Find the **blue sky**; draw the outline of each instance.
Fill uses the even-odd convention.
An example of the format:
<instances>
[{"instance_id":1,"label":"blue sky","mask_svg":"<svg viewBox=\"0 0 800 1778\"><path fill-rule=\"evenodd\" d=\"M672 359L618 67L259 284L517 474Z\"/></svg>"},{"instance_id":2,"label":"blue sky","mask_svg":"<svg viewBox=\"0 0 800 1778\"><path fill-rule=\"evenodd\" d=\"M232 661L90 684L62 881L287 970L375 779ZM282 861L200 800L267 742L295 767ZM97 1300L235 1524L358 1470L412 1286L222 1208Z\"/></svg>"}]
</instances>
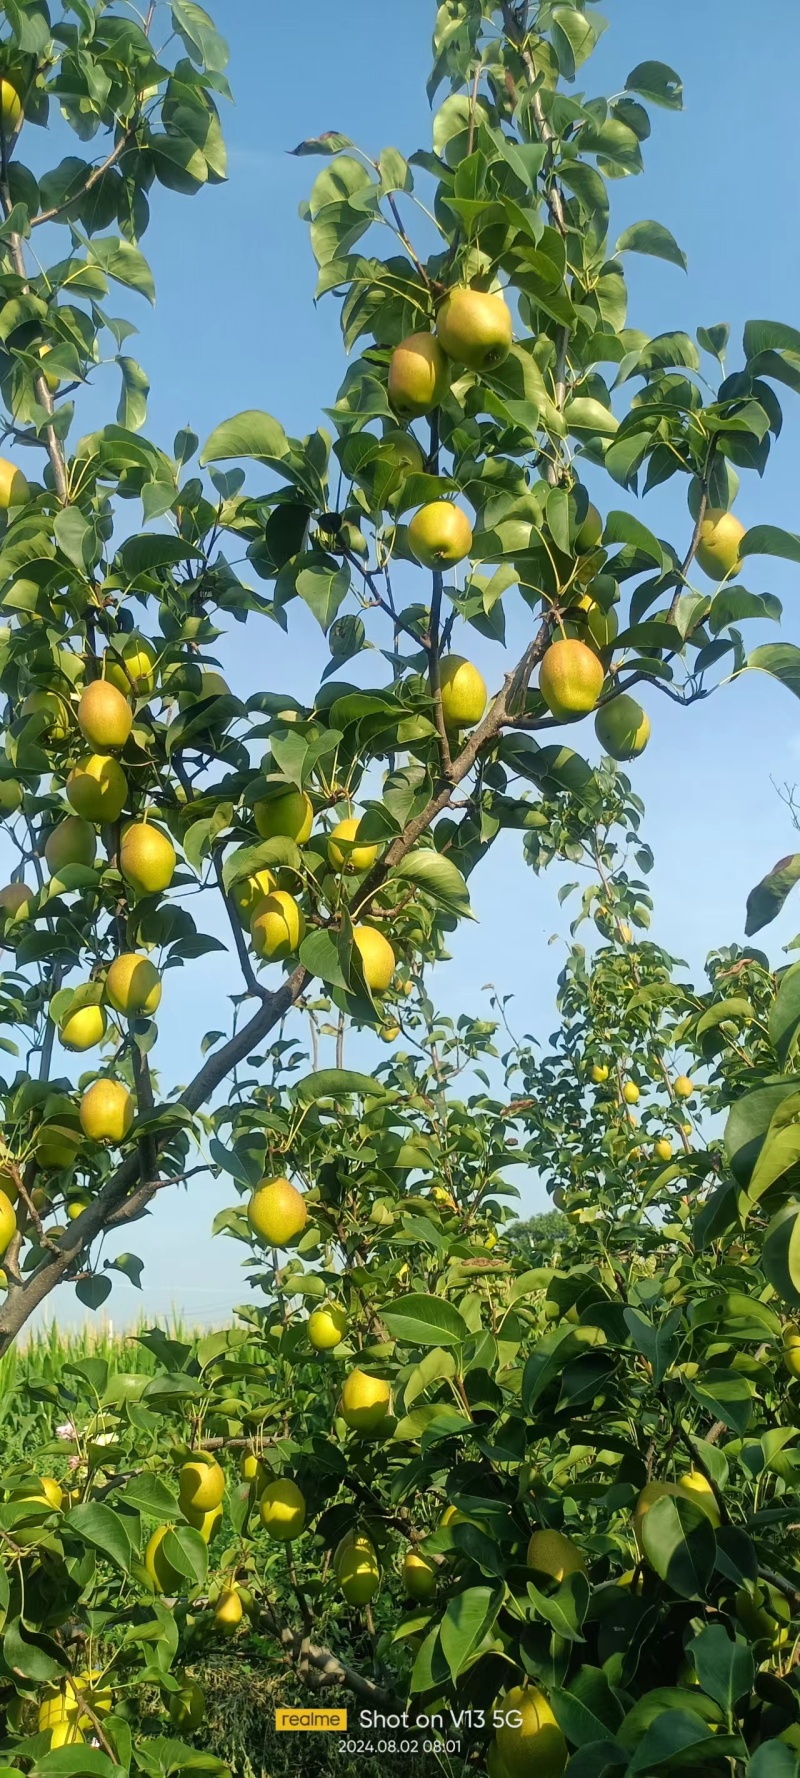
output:
<instances>
[{"instance_id":1,"label":"blue sky","mask_svg":"<svg viewBox=\"0 0 800 1778\"><path fill-rule=\"evenodd\" d=\"M188 200L154 188L152 225L143 242L159 291L155 312L136 304L140 340L130 342L153 382L147 432L168 448L176 428L189 423L203 438L219 420L247 407L264 407L298 435L316 426L345 369L334 299L313 307L315 269L297 208L323 162L290 158L288 148L327 129L343 130L372 154L391 144L407 153L430 142L430 114L425 92L434 1L304 0L303 7L277 8L256 0L217 0L214 16L230 43L234 107L222 109L230 156L230 181ZM772 0L769 30L755 31L743 0L673 0L669 8L615 0L611 27L586 75L589 94L618 91L634 64L653 57L670 62L684 77L686 111L654 111L644 176L612 186L616 233L636 219L654 217L670 227L689 256L689 275L656 261L629 258L630 323L651 333L730 321L733 365L744 320L757 315L797 323L800 252L797 227L796 62L800 25L792 0ZM686 713L653 694L648 701L654 739L632 777L648 808L646 834L656 854L654 936L699 973L709 947L743 939L744 902L751 885L795 843L790 819L771 783L800 780L800 709L789 693L760 675L751 675ZM485 982L516 995L512 1024L544 1036L554 1027L554 981L564 956L565 913L557 908L558 870L538 881L521 863L516 838L509 835L472 880L476 924L463 927L436 982L437 997L450 1012L479 1009ZM220 1319L247 1292L239 1283L239 1249L208 1237L213 1214L226 1199L225 1182L161 1196L154 1217L132 1233L129 1244L146 1259L145 1312L180 1307L188 1317ZM244 695L269 686L302 695L314 689L328 653L310 616L294 605L288 639L271 626L235 632L219 651L229 678ZM158 1056L166 1086L195 1072L201 1033L219 1025L220 997L238 988L231 960L213 959L167 977ZM736 510L746 524L770 521L800 531L797 473L800 413L787 391L785 430L763 484L748 476ZM747 577L752 590L776 592L785 602L783 637L796 641L800 570L764 560ZM690 531L683 485L650 495L641 512L650 527L680 544ZM773 960L800 927L800 898L765 935ZM470 634L465 648L498 683L502 652ZM115 1321L136 1313L142 1300L122 1283L109 1303ZM87 400L86 425L107 417L111 393L107 381ZM593 485L601 506L625 503L603 477ZM752 124L769 119L768 163ZM575 743L598 757L589 724ZM57 1300L61 1320L73 1315L68 1289ZM511 644L525 637L522 614L511 625Z\"/></svg>"}]
</instances>

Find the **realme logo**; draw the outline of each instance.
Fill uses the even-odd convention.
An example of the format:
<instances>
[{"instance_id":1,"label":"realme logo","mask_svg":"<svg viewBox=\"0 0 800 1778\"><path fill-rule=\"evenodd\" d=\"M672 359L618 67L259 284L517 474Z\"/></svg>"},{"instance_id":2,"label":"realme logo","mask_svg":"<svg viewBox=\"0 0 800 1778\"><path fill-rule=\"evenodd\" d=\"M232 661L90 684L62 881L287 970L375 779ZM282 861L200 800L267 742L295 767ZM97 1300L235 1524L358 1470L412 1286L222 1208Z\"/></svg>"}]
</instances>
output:
<instances>
[{"instance_id":1,"label":"realme logo","mask_svg":"<svg viewBox=\"0 0 800 1778\"><path fill-rule=\"evenodd\" d=\"M279 1708L275 1712L275 1726L277 1731L305 1731L320 1732L343 1731L347 1729L347 1710L332 1710L328 1711Z\"/></svg>"}]
</instances>

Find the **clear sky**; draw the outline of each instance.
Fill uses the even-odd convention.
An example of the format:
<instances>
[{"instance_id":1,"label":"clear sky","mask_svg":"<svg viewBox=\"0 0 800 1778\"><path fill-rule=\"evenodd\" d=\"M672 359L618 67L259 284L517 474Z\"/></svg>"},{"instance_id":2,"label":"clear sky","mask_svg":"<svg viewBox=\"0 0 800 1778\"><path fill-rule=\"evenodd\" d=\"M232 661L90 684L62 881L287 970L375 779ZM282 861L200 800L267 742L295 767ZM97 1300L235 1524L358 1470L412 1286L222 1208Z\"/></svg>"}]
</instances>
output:
<instances>
[{"instance_id":1,"label":"clear sky","mask_svg":"<svg viewBox=\"0 0 800 1778\"><path fill-rule=\"evenodd\" d=\"M142 244L156 274L156 311L139 302L140 339L131 343L153 382L147 433L168 448L176 428L189 423L203 438L219 420L249 406L271 411L296 435L313 428L333 399L344 368L335 300L313 307L315 268L297 207L322 163L286 154L301 138L341 129L373 154L392 144L407 154L430 142L430 114L425 92L434 1L314 0L283 8L255 0L208 0L230 46L234 108L222 107L230 154L229 182L188 200L154 187L153 222ZM758 315L800 325L797 208L796 64L800 19L793 0L771 0L768 28L756 29L746 0L672 0L669 7L632 0L608 0L609 30L586 75L589 95L618 91L635 63L654 57L671 63L685 79L685 112L654 111L644 176L612 185L614 225L653 217L669 226L689 256L689 275L659 262L629 257L630 323L650 333L730 321L733 367L745 319ZM656 853L654 936L699 973L710 947L743 939L745 896L756 880L798 841L772 783L800 780L800 707L788 692L763 676L751 675L686 713L651 693L652 743L631 775L648 808L646 834ZM554 1026L554 991L567 915L557 905L558 871L537 880L521 863L514 835L499 845L471 883L478 924L462 928L450 964L437 971L436 994L448 1011L478 1010L485 982L516 994L514 1024L544 1037ZM179 1307L189 1319L220 1319L248 1293L239 1281L240 1248L209 1236L212 1216L228 1196L224 1182L160 1197L154 1217L131 1232L127 1243L146 1259L144 1298L120 1281L108 1306L115 1321ZM227 675L244 695L269 686L302 695L315 687L328 654L312 619L294 603L288 640L274 626L236 632L220 651ZM220 996L239 988L232 959L212 959L167 977L158 1056L166 1086L195 1072L201 1033L219 1025ZM769 521L800 532L798 402L786 391L787 423L763 485L748 476L737 509L745 524ZM746 584L784 599L783 638L797 642L800 568L755 561ZM651 528L679 544L690 535L683 483L651 495L641 513ZM775 963L800 926L800 896L763 938ZM465 648L497 684L502 655L471 632ZM86 407L86 425L108 418L110 391L102 382ZM625 504L618 489L603 477L593 487L601 506ZM591 725L570 741L598 757ZM57 1299L60 1320L75 1316L68 1286ZM525 638L522 615L510 627L511 646ZM542 1203L525 1190L526 1210ZM751 644L773 637L751 630Z\"/></svg>"}]
</instances>

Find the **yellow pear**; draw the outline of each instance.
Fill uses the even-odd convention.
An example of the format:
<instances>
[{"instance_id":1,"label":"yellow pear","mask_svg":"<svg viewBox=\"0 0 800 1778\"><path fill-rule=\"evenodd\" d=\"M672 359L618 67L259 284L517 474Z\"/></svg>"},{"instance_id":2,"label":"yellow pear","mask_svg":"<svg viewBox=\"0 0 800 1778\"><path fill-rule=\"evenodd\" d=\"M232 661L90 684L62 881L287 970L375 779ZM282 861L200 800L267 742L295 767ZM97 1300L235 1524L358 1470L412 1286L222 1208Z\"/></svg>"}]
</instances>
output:
<instances>
[{"instance_id":1,"label":"yellow pear","mask_svg":"<svg viewBox=\"0 0 800 1778\"><path fill-rule=\"evenodd\" d=\"M98 679L89 684L83 692L78 707L78 722L82 732L89 745L98 752L104 753L124 747L130 733L133 719L132 710L125 696L113 685L102 679Z\"/></svg>"},{"instance_id":2,"label":"yellow pear","mask_svg":"<svg viewBox=\"0 0 800 1778\"><path fill-rule=\"evenodd\" d=\"M152 1016L160 1004L162 992L161 981L156 967L147 957L134 953L122 953L112 961L107 973L105 984L105 995L112 1007L125 1017Z\"/></svg>"},{"instance_id":3,"label":"yellow pear","mask_svg":"<svg viewBox=\"0 0 800 1778\"><path fill-rule=\"evenodd\" d=\"M156 649L148 639L137 632L132 632L124 637L116 638L106 651L103 661L104 679L127 697L143 698L150 696L155 686L155 669L158 657Z\"/></svg>"},{"instance_id":4,"label":"yellow pear","mask_svg":"<svg viewBox=\"0 0 800 1778\"><path fill-rule=\"evenodd\" d=\"M250 923L250 931L253 947L258 956L270 962L279 962L295 955L305 935L306 927L304 914L295 899L285 891L276 890L265 897L256 904Z\"/></svg>"},{"instance_id":5,"label":"yellow pear","mask_svg":"<svg viewBox=\"0 0 800 1778\"><path fill-rule=\"evenodd\" d=\"M183 1516L192 1527L197 1530L205 1543L209 1544L221 1526L223 1518L221 1506L204 1510L182 1505Z\"/></svg>"},{"instance_id":6,"label":"yellow pear","mask_svg":"<svg viewBox=\"0 0 800 1778\"><path fill-rule=\"evenodd\" d=\"M715 1528L721 1525L721 1515L714 1491L709 1481L702 1472L692 1468L688 1473L680 1477L678 1483L679 1490L694 1500Z\"/></svg>"},{"instance_id":7,"label":"yellow pear","mask_svg":"<svg viewBox=\"0 0 800 1778\"><path fill-rule=\"evenodd\" d=\"M635 1082L627 1081L623 1088L623 1098L626 1103L630 1105L634 1105L639 1101L640 1095L640 1090L638 1086Z\"/></svg>"},{"instance_id":8,"label":"yellow pear","mask_svg":"<svg viewBox=\"0 0 800 1778\"><path fill-rule=\"evenodd\" d=\"M89 822L76 815L64 817L49 834L44 847L44 856L50 874L54 876L70 865L76 864L91 867L95 861L97 840L94 828Z\"/></svg>"},{"instance_id":9,"label":"yellow pear","mask_svg":"<svg viewBox=\"0 0 800 1778\"><path fill-rule=\"evenodd\" d=\"M782 1339L785 1368L793 1378L800 1378L800 1330L794 1323L788 1323L783 1327Z\"/></svg>"},{"instance_id":10,"label":"yellow pear","mask_svg":"<svg viewBox=\"0 0 800 1778\"><path fill-rule=\"evenodd\" d=\"M342 1388L340 1406L341 1415L347 1425L355 1431L372 1433L381 1428L390 1415L391 1403L391 1387L387 1381L373 1376L356 1367L346 1377Z\"/></svg>"},{"instance_id":11,"label":"yellow pear","mask_svg":"<svg viewBox=\"0 0 800 1778\"><path fill-rule=\"evenodd\" d=\"M82 1052L100 1043L106 1032L106 1017L103 1008L98 1004L89 1004L68 1012L59 1027L59 1038L64 1048L77 1052Z\"/></svg>"},{"instance_id":12,"label":"yellow pear","mask_svg":"<svg viewBox=\"0 0 800 1778\"><path fill-rule=\"evenodd\" d=\"M63 1115L56 1121L42 1124L36 1142L35 1153L38 1165L44 1169L61 1169L73 1165L82 1140L82 1131L78 1116L73 1119ZM48 1201L46 1193L38 1203L36 1194L41 1188L35 1188L32 1200L38 1209L45 1207Z\"/></svg>"},{"instance_id":13,"label":"yellow pear","mask_svg":"<svg viewBox=\"0 0 800 1778\"><path fill-rule=\"evenodd\" d=\"M228 1588L221 1592L217 1601L214 1612L214 1618L217 1629L225 1636L232 1636L242 1621L244 1609L239 1591L235 1588Z\"/></svg>"},{"instance_id":14,"label":"yellow pear","mask_svg":"<svg viewBox=\"0 0 800 1778\"><path fill-rule=\"evenodd\" d=\"M396 963L395 951L382 933L372 926L360 925L353 928L353 940L360 957L364 980L372 993L382 994L387 991L391 983Z\"/></svg>"},{"instance_id":15,"label":"yellow pear","mask_svg":"<svg viewBox=\"0 0 800 1778\"><path fill-rule=\"evenodd\" d=\"M287 837L299 845L304 845L310 836L313 819L313 806L309 798L304 792L294 789L290 789L274 797L258 801L254 805L255 824L260 835L266 839L278 836Z\"/></svg>"},{"instance_id":16,"label":"yellow pear","mask_svg":"<svg viewBox=\"0 0 800 1778\"><path fill-rule=\"evenodd\" d=\"M547 1529L541 1529L533 1532L528 1545L526 1561L528 1567L543 1575L549 1576L559 1583L569 1574L577 1572L586 1573L586 1563L582 1553L572 1540L558 1531Z\"/></svg>"},{"instance_id":17,"label":"yellow pear","mask_svg":"<svg viewBox=\"0 0 800 1778\"><path fill-rule=\"evenodd\" d=\"M79 1725L67 1716L54 1723L51 1731L50 1746L51 1751L67 1746L73 1746L85 1743L85 1737Z\"/></svg>"},{"instance_id":18,"label":"yellow pear","mask_svg":"<svg viewBox=\"0 0 800 1778\"><path fill-rule=\"evenodd\" d=\"M409 1597L418 1601L426 1601L432 1598L436 1591L437 1578L435 1566L426 1560L418 1549L409 1549L404 1558L402 1569L402 1579L405 1590Z\"/></svg>"},{"instance_id":19,"label":"yellow pear","mask_svg":"<svg viewBox=\"0 0 800 1778\"><path fill-rule=\"evenodd\" d=\"M277 888L276 880L271 871L264 869L254 875L233 884L230 893L231 900L242 925L248 929L254 912L259 903Z\"/></svg>"},{"instance_id":20,"label":"yellow pear","mask_svg":"<svg viewBox=\"0 0 800 1778\"><path fill-rule=\"evenodd\" d=\"M167 1524L158 1526L151 1536L145 1549L144 1564L156 1591L160 1594L179 1594L185 1590L188 1583L186 1578L169 1563L161 1547L167 1534L173 1527Z\"/></svg>"},{"instance_id":21,"label":"yellow pear","mask_svg":"<svg viewBox=\"0 0 800 1778\"><path fill-rule=\"evenodd\" d=\"M90 1140L99 1142L106 1141L118 1146L124 1139L134 1119L134 1104L132 1096L124 1083L103 1076L94 1082L83 1095L79 1109L80 1120L84 1133Z\"/></svg>"},{"instance_id":22,"label":"yellow pear","mask_svg":"<svg viewBox=\"0 0 800 1778\"><path fill-rule=\"evenodd\" d=\"M179 1476L179 1498L183 1511L188 1507L204 1513L218 1508L223 1498L225 1487L225 1476L220 1464L208 1453L201 1453L181 1465Z\"/></svg>"},{"instance_id":23,"label":"yellow pear","mask_svg":"<svg viewBox=\"0 0 800 1778\"><path fill-rule=\"evenodd\" d=\"M604 1084L609 1079L609 1070L608 1065L602 1064L593 1064L591 1072L591 1077L594 1084Z\"/></svg>"},{"instance_id":24,"label":"yellow pear","mask_svg":"<svg viewBox=\"0 0 800 1778\"><path fill-rule=\"evenodd\" d=\"M682 1099L687 1099L694 1095L695 1089L691 1080L686 1075L680 1075L675 1080L673 1084L673 1089L677 1098Z\"/></svg>"},{"instance_id":25,"label":"yellow pear","mask_svg":"<svg viewBox=\"0 0 800 1778\"><path fill-rule=\"evenodd\" d=\"M476 371L488 371L500 365L508 355L513 339L512 315L502 295L468 288L455 288L449 292L437 313L437 335L448 357Z\"/></svg>"},{"instance_id":26,"label":"yellow pear","mask_svg":"<svg viewBox=\"0 0 800 1778\"><path fill-rule=\"evenodd\" d=\"M668 1163L672 1156L672 1145L668 1138L662 1136L654 1143L654 1152L655 1158L663 1163Z\"/></svg>"},{"instance_id":27,"label":"yellow pear","mask_svg":"<svg viewBox=\"0 0 800 1778\"><path fill-rule=\"evenodd\" d=\"M347 1603L353 1606L363 1606L371 1600L380 1585L380 1569L376 1552L371 1540L366 1535L351 1531L341 1540L335 1553L333 1566L342 1593Z\"/></svg>"},{"instance_id":28,"label":"yellow pear","mask_svg":"<svg viewBox=\"0 0 800 1778\"><path fill-rule=\"evenodd\" d=\"M13 1204L4 1190L0 1189L0 1255L5 1252L16 1230L16 1216Z\"/></svg>"},{"instance_id":29,"label":"yellow pear","mask_svg":"<svg viewBox=\"0 0 800 1778\"><path fill-rule=\"evenodd\" d=\"M13 507L19 506L30 498L30 489L27 479L21 470L5 458L0 457L0 511L7 511ZM8 85L4 81L0 85L0 91Z\"/></svg>"},{"instance_id":30,"label":"yellow pear","mask_svg":"<svg viewBox=\"0 0 800 1778\"><path fill-rule=\"evenodd\" d=\"M643 1552L642 1531L643 1520L650 1507L663 1498L676 1496L681 1491L676 1484L655 1480L651 1480L645 1484L638 1497L633 1516L633 1527L635 1539L640 1556Z\"/></svg>"},{"instance_id":31,"label":"yellow pear","mask_svg":"<svg viewBox=\"0 0 800 1778\"><path fill-rule=\"evenodd\" d=\"M52 346L47 343L41 343L37 349L37 355L42 364L45 383L50 393L55 394L60 386L61 378L58 372L48 372L43 361L52 353Z\"/></svg>"},{"instance_id":32,"label":"yellow pear","mask_svg":"<svg viewBox=\"0 0 800 1778\"><path fill-rule=\"evenodd\" d=\"M380 441L382 457L388 454L396 467L406 475L423 472L425 465L425 456L415 437L410 432L398 427L385 429Z\"/></svg>"},{"instance_id":33,"label":"yellow pear","mask_svg":"<svg viewBox=\"0 0 800 1778\"><path fill-rule=\"evenodd\" d=\"M21 806L23 798L23 788L19 781L12 777L2 777L0 781L0 820L17 812Z\"/></svg>"},{"instance_id":34,"label":"yellow pear","mask_svg":"<svg viewBox=\"0 0 800 1778\"><path fill-rule=\"evenodd\" d=\"M22 105L18 92L9 80L3 77L0 81L0 123L4 140L6 144L10 142L18 128L22 117Z\"/></svg>"},{"instance_id":35,"label":"yellow pear","mask_svg":"<svg viewBox=\"0 0 800 1778\"><path fill-rule=\"evenodd\" d=\"M71 1196L66 1206L66 1211L68 1220L76 1220L89 1205L92 1201L91 1194L83 1192Z\"/></svg>"},{"instance_id":36,"label":"yellow pear","mask_svg":"<svg viewBox=\"0 0 800 1778\"><path fill-rule=\"evenodd\" d=\"M35 891L23 883L14 881L0 889L0 912L26 919L30 917L32 912L32 906L35 896Z\"/></svg>"},{"instance_id":37,"label":"yellow pear","mask_svg":"<svg viewBox=\"0 0 800 1778\"><path fill-rule=\"evenodd\" d=\"M393 1043L400 1034L400 1025L394 1020L386 1020L381 1026L379 1030L379 1035L382 1041L388 1044Z\"/></svg>"},{"instance_id":38,"label":"yellow pear","mask_svg":"<svg viewBox=\"0 0 800 1778\"><path fill-rule=\"evenodd\" d=\"M65 1696L60 1691L53 1694L46 1695L39 1704L38 1713L38 1728L40 1732L51 1730L58 1725L65 1723L76 1716L77 1710L72 1699L68 1702Z\"/></svg>"},{"instance_id":39,"label":"yellow pear","mask_svg":"<svg viewBox=\"0 0 800 1778\"><path fill-rule=\"evenodd\" d=\"M421 417L439 405L446 391L448 380L447 360L440 344L432 333L421 332L406 336L393 351L389 367L388 386L389 401L396 414L407 420Z\"/></svg>"},{"instance_id":40,"label":"yellow pear","mask_svg":"<svg viewBox=\"0 0 800 1778\"><path fill-rule=\"evenodd\" d=\"M358 873L368 871L377 859L379 848L377 844L363 842L356 843L360 825L360 817L351 817L341 821L334 827L328 840L327 849L329 862L335 870Z\"/></svg>"},{"instance_id":41,"label":"yellow pear","mask_svg":"<svg viewBox=\"0 0 800 1778\"><path fill-rule=\"evenodd\" d=\"M539 688L547 706L554 716L563 721L587 714L595 707L601 692L605 676L602 664L592 649L578 639L565 639L551 643L545 653L540 669Z\"/></svg>"},{"instance_id":42,"label":"yellow pear","mask_svg":"<svg viewBox=\"0 0 800 1778\"><path fill-rule=\"evenodd\" d=\"M70 707L58 693L37 689L27 695L21 707L22 718L31 718L36 716L42 718L41 731L53 742L63 741L70 732Z\"/></svg>"},{"instance_id":43,"label":"yellow pear","mask_svg":"<svg viewBox=\"0 0 800 1778\"><path fill-rule=\"evenodd\" d=\"M637 757L643 752L649 740L651 731L649 719L636 700L622 693L600 708L595 719L595 731L600 744L608 755L616 761L625 762Z\"/></svg>"},{"instance_id":44,"label":"yellow pear","mask_svg":"<svg viewBox=\"0 0 800 1778\"><path fill-rule=\"evenodd\" d=\"M172 1724L180 1733L195 1732L202 1723L205 1713L206 1704L204 1692L198 1683L184 1675L179 1691L169 1693L166 1699L167 1708Z\"/></svg>"},{"instance_id":45,"label":"yellow pear","mask_svg":"<svg viewBox=\"0 0 800 1778\"><path fill-rule=\"evenodd\" d=\"M164 892L170 885L177 862L175 850L168 835L147 820L129 823L122 836L120 851L120 869L127 885L139 897Z\"/></svg>"},{"instance_id":46,"label":"yellow pear","mask_svg":"<svg viewBox=\"0 0 800 1778\"><path fill-rule=\"evenodd\" d=\"M454 566L469 556L472 547L473 533L469 520L463 510L447 500L429 502L417 511L408 527L408 541L416 560L424 567L437 570Z\"/></svg>"},{"instance_id":47,"label":"yellow pear","mask_svg":"<svg viewBox=\"0 0 800 1778\"><path fill-rule=\"evenodd\" d=\"M347 1316L343 1306L330 1302L314 1310L308 1318L307 1331L310 1343L315 1350L322 1351L332 1350L343 1341L347 1328Z\"/></svg>"},{"instance_id":48,"label":"yellow pear","mask_svg":"<svg viewBox=\"0 0 800 1778\"><path fill-rule=\"evenodd\" d=\"M746 533L745 528L733 514L717 508L708 508L701 526L699 543L696 554L698 563L705 573L714 581L722 581L732 574L738 572L741 566L740 553L741 542Z\"/></svg>"},{"instance_id":49,"label":"yellow pear","mask_svg":"<svg viewBox=\"0 0 800 1778\"><path fill-rule=\"evenodd\" d=\"M487 690L485 682L479 671L471 662L457 655L448 655L440 663L440 684L442 709L445 725L450 731L473 727L480 721L486 708Z\"/></svg>"},{"instance_id":50,"label":"yellow pear","mask_svg":"<svg viewBox=\"0 0 800 1778\"><path fill-rule=\"evenodd\" d=\"M277 1542L291 1542L303 1532L306 1514L306 1503L302 1492L290 1478L282 1477L270 1482L261 1495L259 1509L261 1521L269 1536Z\"/></svg>"},{"instance_id":51,"label":"yellow pear","mask_svg":"<svg viewBox=\"0 0 800 1778\"><path fill-rule=\"evenodd\" d=\"M127 781L124 772L115 758L101 754L91 754L83 757L69 774L66 784L67 798L75 812L85 820L96 824L113 823L119 819L127 797Z\"/></svg>"},{"instance_id":52,"label":"yellow pear","mask_svg":"<svg viewBox=\"0 0 800 1778\"><path fill-rule=\"evenodd\" d=\"M496 1740L502 1765L509 1778L560 1778L567 1763L568 1751L566 1741L549 1704L543 1693L534 1686L516 1686L509 1691L496 1707L495 1714L503 1719L496 1731Z\"/></svg>"},{"instance_id":53,"label":"yellow pear","mask_svg":"<svg viewBox=\"0 0 800 1778\"><path fill-rule=\"evenodd\" d=\"M296 1240L306 1226L308 1212L304 1197L286 1177L277 1177L270 1180L264 1179L253 1192L248 1205L248 1219L252 1230L265 1244L283 1249Z\"/></svg>"},{"instance_id":54,"label":"yellow pear","mask_svg":"<svg viewBox=\"0 0 800 1778\"><path fill-rule=\"evenodd\" d=\"M603 528L603 522L600 512L590 501L585 516L575 535L574 541L576 552L583 554L596 549L602 540Z\"/></svg>"},{"instance_id":55,"label":"yellow pear","mask_svg":"<svg viewBox=\"0 0 800 1778\"><path fill-rule=\"evenodd\" d=\"M767 1643L772 1650L776 1651L788 1643L791 1636L791 1607L784 1594L770 1582L758 1581L752 1593L743 1587L735 1595L735 1613L747 1634L755 1641Z\"/></svg>"}]
</instances>

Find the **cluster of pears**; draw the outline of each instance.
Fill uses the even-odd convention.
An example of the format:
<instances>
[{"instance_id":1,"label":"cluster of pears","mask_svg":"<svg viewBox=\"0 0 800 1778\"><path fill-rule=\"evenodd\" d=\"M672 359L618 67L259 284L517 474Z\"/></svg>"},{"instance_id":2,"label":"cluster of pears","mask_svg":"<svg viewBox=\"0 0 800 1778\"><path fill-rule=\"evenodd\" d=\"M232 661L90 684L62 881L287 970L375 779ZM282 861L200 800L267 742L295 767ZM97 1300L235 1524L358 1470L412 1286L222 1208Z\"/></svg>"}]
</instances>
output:
<instances>
[{"instance_id":1,"label":"cluster of pears","mask_svg":"<svg viewBox=\"0 0 800 1778\"><path fill-rule=\"evenodd\" d=\"M404 338L392 353L388 379L389 400L397 416L406 421L421 417L439 406L447 390L451 363L480 374L500 366L511 348L513 333L512 315L502 294L458 286L448 292L436 315L436 332L418 332ZM420 565L437 571L455 566L470 555L473 538L471 523L463 510L447 499L423 504L408 527L408 544Z\"/></svg>"},{"instance_id":2,"label":"cluster of pears","mask_svg":"<svg viewBox=\"0 0 800 1778\"><path fill-rule=\"evenodd\" d=\"M249 930L255 953L267 962L282 962L296 955L306 934L306 920L298 900L279 884L271 871L265 869L233 885L232 896L239 919ZM286 837L301 847L310 839L315 812L310 798L302 790L283 789L275 796L255 802L254 815L257 829L262 838ZM353 937L365 982L373 994L382 995L389 989L396 967L396 953L383 932L376 926L365 922L354 926ZM369 870L378 858L378 845L359 838L359 817L349 817L338 823L327 838L328 861L333 869L342 874L360 874Z\"/></svg>"},{"instance_id":3,"label":"cluster of pears","mask_svg":"<svg viewBox=\"0 0 800 1778\"><path fill-rule=\"evenodd\" d=\"M117 823L128 800L128 780L117 755L126 745L133 723L133 712L129 698L118 682L120 678L129 692L153 683L155 652L146 639L132 635L123 646L121 663L105 659L103 676L85 687L77 707L77 720L81 735L92 751L83 754L69 770L65 795L72 811L51 829L44 842L43 857L52 878L57 878L72 866L91 867L95 865L98 827ZM128 892L137 898L161 893L169 888L178 861L169 835L144 815L126 821L121 834L118 864ZM22 715L39 717L52 741L68 737L71 711L59 694L42 690L31 693L22 706ZM29 918L34 911L34 891L24 883L14 882L0 890L0 909L16 920Z\"/></svg>"},{"instance_id":4,"label":"cluster of pears","mask_svg":"<svg viewBox=\"0 0 800 1778\"><path fill-rule=\"evenodd\" d=\"M87 1734L94 1734L97 1719L110 1714L114 1706L113 1692L100 1669L89 1669L82 1673L68 1675L60 1688L46 1693L39 1707L38 1716L38 1732L49 1732L51 1750L85 1743Z\"/></svg>"}]
</instances>

